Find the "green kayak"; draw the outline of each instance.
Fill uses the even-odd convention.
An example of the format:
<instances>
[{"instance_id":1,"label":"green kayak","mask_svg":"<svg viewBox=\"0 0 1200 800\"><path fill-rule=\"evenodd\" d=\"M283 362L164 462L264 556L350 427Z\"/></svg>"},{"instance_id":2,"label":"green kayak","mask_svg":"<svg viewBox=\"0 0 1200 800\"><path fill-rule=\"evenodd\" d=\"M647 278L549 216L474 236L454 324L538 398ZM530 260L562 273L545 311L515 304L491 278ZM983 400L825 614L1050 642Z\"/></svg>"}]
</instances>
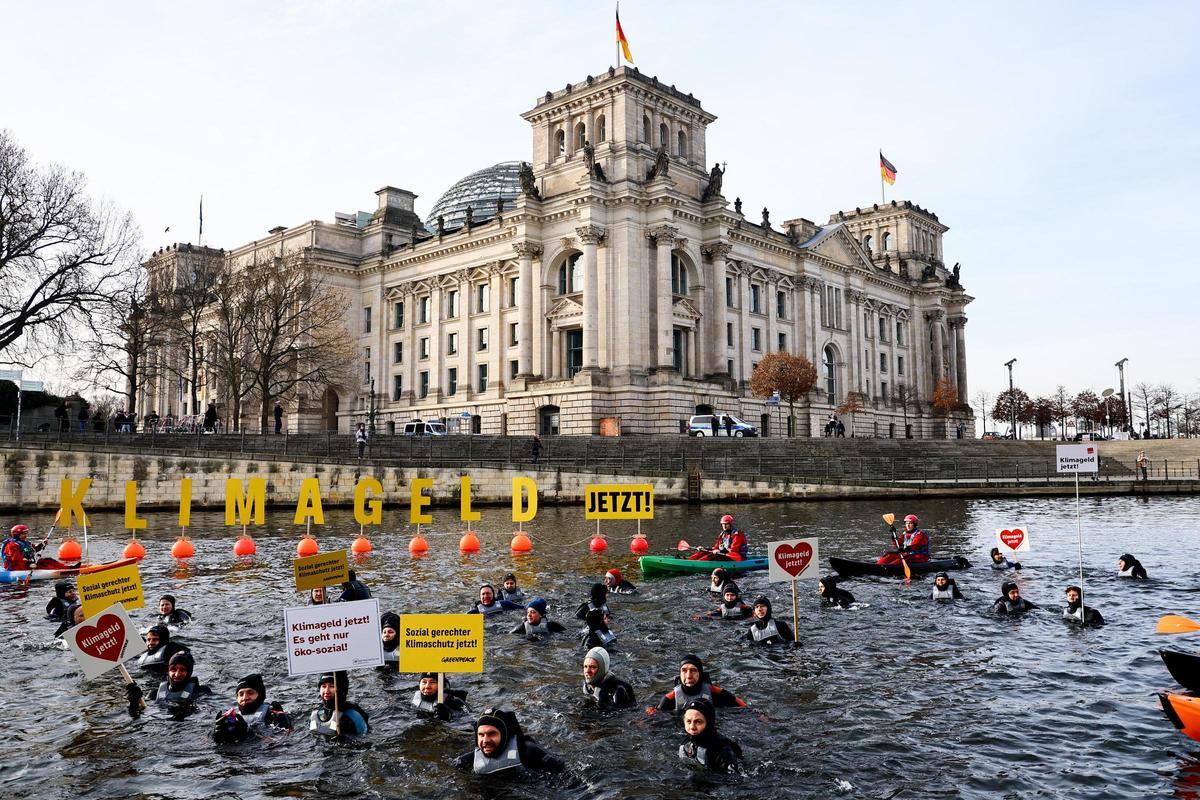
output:
<instances>
[{"instance_id":1,"label":"green kayak","mask_svg":"<svg viewBox=\"0 0 1200 800\"><path fill-rule=\"evenodd\" d=\"M695 560L673 556L641 556L638 561L643 576L648 576L668 574L709 573L719 566L731 573L739 573L754 570L768 569L768 559L764 557L751 557L741 561Z\"/></svg>"}]
</instances>

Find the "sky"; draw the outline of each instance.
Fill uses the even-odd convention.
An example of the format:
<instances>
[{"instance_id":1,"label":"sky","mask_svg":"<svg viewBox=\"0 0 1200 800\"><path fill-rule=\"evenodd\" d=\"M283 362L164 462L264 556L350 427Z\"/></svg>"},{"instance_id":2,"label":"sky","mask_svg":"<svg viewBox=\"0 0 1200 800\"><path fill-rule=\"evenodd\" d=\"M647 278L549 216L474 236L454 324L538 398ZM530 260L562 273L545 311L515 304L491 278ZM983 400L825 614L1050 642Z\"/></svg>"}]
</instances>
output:
<instances>
[{"instance_id":1,"label":"sky","mask_svg":"<svg viewBox=\"0 0 1200 800\"><path fill-rule=\"evenodd\" d=\"M1200 2L1061 2L743 3L625 0L620 15L638 69L699 98L719 119L708 128L708 159L728 162L723 193L782 220L801 216L824 223L833 212L879 201L878 149L900 170L887 198L918 202L950 226L943 246L947 264L962 263L962 283L975 300L968 308L967 344L970 397L1007 389L1006 361L1015 357L1014 382L1032 395L1116 387L1115 361L1127 356L1126 383L1169 383L1188 393L1200 391L1195 224L1188 193L1200 185L1200 47ZM375 207L374 191L387 184L413 190L422 215L455 180L499 161L531 158L531 130L519 116L541 95L605 70L614 62L613 3L483 2L420 3L314 0L284 3L4 3L0 40L9 78L0 83L0 123L41 162L55 161L86 173L93 193L132 211L144 232L146 252L176 241L197 241L198 204L204 195L204 243L226 249L265 235L270 228Z\"/></svg>"}]
</instances>

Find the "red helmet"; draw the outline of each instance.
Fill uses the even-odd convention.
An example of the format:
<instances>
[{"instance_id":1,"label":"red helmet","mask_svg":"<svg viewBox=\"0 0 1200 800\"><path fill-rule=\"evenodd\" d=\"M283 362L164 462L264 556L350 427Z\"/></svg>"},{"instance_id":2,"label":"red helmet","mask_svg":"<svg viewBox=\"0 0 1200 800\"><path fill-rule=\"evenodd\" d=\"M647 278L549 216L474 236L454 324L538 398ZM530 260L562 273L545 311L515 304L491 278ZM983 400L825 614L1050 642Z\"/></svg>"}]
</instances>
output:
<instances>
[{"instance_id":1,"label":"red helmet","mask_svg":"<svg viewBox=\"0 0 1200 800\"><path fill-rule=\"evenodd\" d=\"M727 514L722 516L720 520L720 524L734 524L734 519L731 515Z\"/></svg>"},{"instance_id":2,"label":"red helmet","mask_svg":"<svg viewBox=\"0 0 1200 800\"><path fill-rule=\"evenodd\" d=\"M614 584L619 585L623 580L623 576L619 569L614 568L607 571L605 576L606 578L611 576L614 580Z\"/></svg>"},{"instance_id":3,"label":"red helmet","mask_svg":"<svg viewBox=\"0 0 1200 800\"><path fill-rule=\"evenodd\" d=\"M911 522L917 524L919 521L917 516L913 514L908 514L904 519L905 523Z\"/></svg>"},{"instance_id":4,"label":"red helmet","mask_svg":"<svg viewBox=\"0 0 1200 800\"><path fill-rule=\"evenodd\" d=\"M28 526L21 524L17 524L11 528L10 535L14 537L20 535L24 534L28 534L29 530Z\"/></svg>"}]
</instances>

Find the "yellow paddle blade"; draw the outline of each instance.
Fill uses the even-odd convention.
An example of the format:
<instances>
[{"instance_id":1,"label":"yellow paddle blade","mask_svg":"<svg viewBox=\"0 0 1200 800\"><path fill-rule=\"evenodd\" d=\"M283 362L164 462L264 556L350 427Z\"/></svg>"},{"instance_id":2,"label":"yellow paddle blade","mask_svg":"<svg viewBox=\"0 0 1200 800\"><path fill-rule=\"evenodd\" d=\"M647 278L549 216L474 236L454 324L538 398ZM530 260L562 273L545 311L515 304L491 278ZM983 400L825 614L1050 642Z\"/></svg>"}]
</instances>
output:
<instances>
[{"instance_id":1,"label":"yellow paddle blade","mask_svg":"<svg viewBox=\"0 0 1200 800\"><path fill-rule=\"evenodd\" d=\"M883 514L882 518L885 523L890 526L894 523L895 519L895 515L891 513Z\"/></svg>"},{"instance_id":2,"label":"yellow paddle blade","mask_svg":"<svg viewBox=\"0 0 1200 800\"><path fill-rule=\"evenodd\" d=\"M54 526L56 526L59 522L63 512L61 507L57 512L54 519Z\"/></svg>"},{"instance_id":3,"label":"yellow paddle blade","mask_svg":"<svg viewBox=\"0 0 1200 800\"><path fill-rule=\"evenodd\" d=\"M1162 634L1173 634L1188 633L1200 631L1200 624L1186 617L1179 615L1165 615L1158 622L1156 628L1156 632Z\"/></svg>"},{"instance_id":4,"label":"yellow paddle blade","mask_svg":"<svg viewBox=\"0 0 1200 800\"><path fill-rule=\"evenodd\" d=\"M906 581L907 580L911 580L912 574L911 569L908 564L906 560L902 559L901 560Z\"/></svg>"}]
</instances>

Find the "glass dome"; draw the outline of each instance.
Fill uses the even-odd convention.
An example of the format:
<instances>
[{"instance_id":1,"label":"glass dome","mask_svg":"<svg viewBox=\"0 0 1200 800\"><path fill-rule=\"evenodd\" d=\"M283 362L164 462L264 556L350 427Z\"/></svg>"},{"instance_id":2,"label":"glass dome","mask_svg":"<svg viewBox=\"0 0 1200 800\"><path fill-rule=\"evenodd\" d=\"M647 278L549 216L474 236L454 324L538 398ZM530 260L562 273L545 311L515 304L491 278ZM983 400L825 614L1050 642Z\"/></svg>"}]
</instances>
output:
<instances>
[{"instance_id":1,"label":"glass dome","mask_svg":"<svg viewBox=\"0 0 1200 800\"><path fill-rule=\"evenodd\" d=\"M466 208L473 208L473 223L478 224L495 216L497 199L502 197L506 208L510 208L520 192L519 178L520 160L499 163L471 174L458 181L440 197L427 217L425 227L432 233L436 233L438 215L443 216L445 228L449 230L465 225Z\"/></svg>"}]
</instances>

